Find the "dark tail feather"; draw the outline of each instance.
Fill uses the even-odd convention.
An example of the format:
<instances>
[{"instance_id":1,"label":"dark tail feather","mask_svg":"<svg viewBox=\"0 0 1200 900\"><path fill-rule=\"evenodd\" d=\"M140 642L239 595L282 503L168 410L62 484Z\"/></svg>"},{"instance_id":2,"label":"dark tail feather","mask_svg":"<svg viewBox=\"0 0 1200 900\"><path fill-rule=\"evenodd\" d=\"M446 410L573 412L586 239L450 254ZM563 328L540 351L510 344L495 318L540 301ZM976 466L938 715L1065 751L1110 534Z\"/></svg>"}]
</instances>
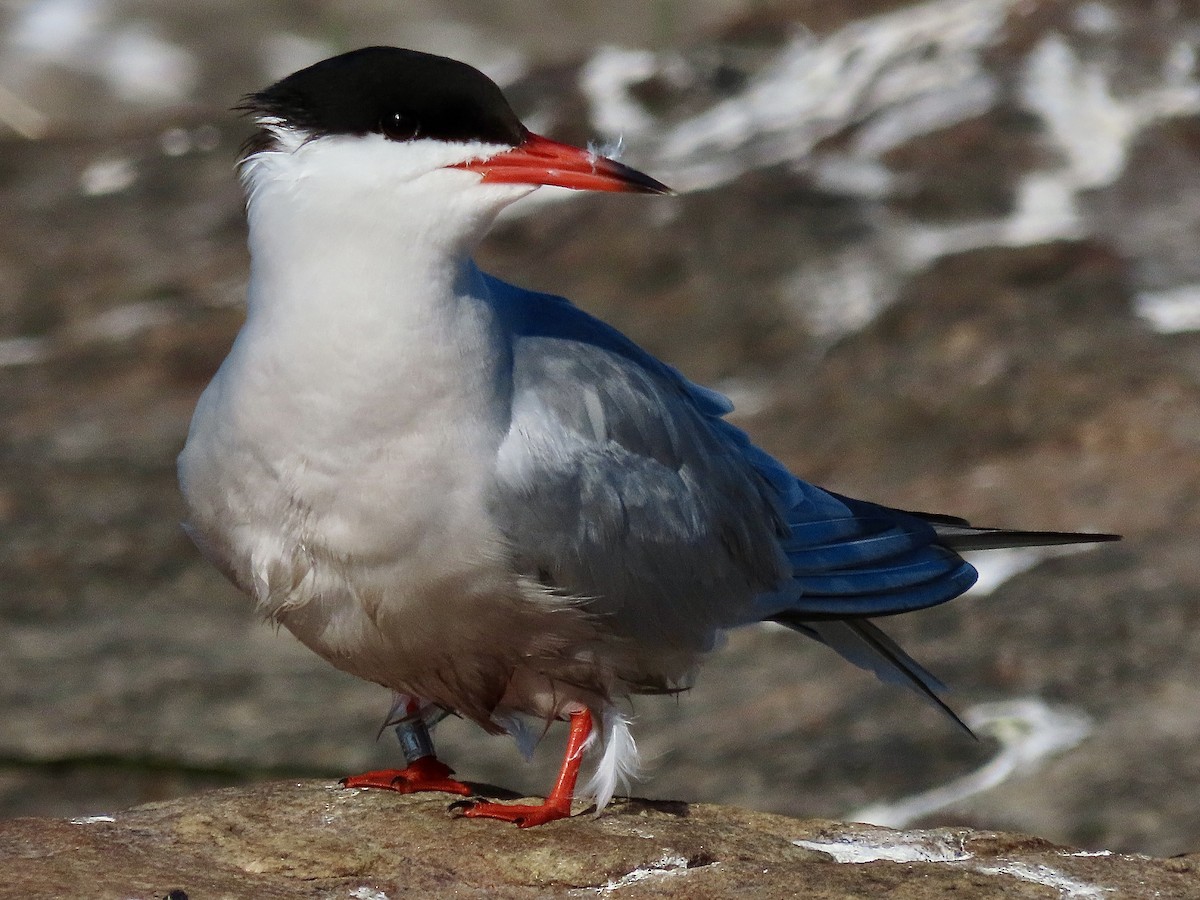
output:
<instances>
[{"instance_id":1,"label":"dark tail feather","mask_svg":"<svg viewBox=\"0 0 1200 900\"><path fill-rule=\"evenodd\" d=\"M969 727L938 695L947 688L940 680L913 659L894 641L869 620L860 618L817 621L805 621L784 613L771 618L776 622L825 644L853 664L873 673L884 682L901 685L912 689L934 705L969 736L976 737Z\"/></svg>"},{"instance_id":2,"label":"dark tail feather","mask_svg":"<svg viewBox=\"0 0 1200 900\"><path fill-rule=\"evenodd\" d=\"M952 516L920 512L904 511L910 515L923 520L933 526L938 544L954 551L965 551L1109 542L1122 539L1120 535L1105 533L1014 530L972 526L967 520Z\"/></svg>"},{"instance_id":3,"label":"dark tail feather","mask_svg":"<svg viewBox=\"0 0 1200 900\"><path fill-rule=\"evenodd\" d=\"M1002 529L934 525L938 544L958 552L976 550L1080 544L1115 541L1121 539L1121 535L1101 533L1006 530Z\"/></svg>"}]
</instances>

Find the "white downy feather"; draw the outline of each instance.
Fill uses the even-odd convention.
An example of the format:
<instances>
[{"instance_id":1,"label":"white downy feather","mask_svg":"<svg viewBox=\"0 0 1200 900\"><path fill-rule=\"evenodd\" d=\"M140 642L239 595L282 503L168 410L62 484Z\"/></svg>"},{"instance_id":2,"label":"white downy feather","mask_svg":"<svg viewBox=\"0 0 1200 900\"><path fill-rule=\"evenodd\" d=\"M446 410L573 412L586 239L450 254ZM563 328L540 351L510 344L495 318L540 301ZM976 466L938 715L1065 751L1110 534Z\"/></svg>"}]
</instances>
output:
<instances>
[{"instance_id":1,"label":"white downy feather","mask_svg":"<svg viewBox=\"0 0 1200 900\"><path fill-rule=\"evenodd\" d=\"M611 800L618 786L627 791L632 780L636 780L640 774L640 759L637 747L630 730L631 718L613 707L607 707L603 712L599 730L594 728L582 751L587 753L599 741L602 748L602 753L594 772L582 790L578 792L578 796L591 796L595 798L597 813L603 810Z\"/></svg>"}]
</instances>

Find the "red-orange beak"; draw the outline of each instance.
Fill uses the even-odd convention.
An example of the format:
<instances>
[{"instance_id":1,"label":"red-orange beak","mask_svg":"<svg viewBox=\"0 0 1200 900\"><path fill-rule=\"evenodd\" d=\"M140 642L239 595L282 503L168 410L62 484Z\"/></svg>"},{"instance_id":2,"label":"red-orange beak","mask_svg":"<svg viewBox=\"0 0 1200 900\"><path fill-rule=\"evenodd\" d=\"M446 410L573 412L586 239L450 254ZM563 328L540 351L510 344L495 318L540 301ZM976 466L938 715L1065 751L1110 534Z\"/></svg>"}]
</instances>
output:
<instances>
[{"instance_id":1,"label":"red-orange beak","mask_svg":"<svg viewBox=\"0 0 1200 900\"><path fill-rule=\"evenodd\" d=\"M486 159L459 164L453 167L480 173L483 182L546 185L582 190L663 194L672 193L671 189L651 177L615 161L586 150L529 133L524 141L512 149Z\"/></svg>"}]
</instances>

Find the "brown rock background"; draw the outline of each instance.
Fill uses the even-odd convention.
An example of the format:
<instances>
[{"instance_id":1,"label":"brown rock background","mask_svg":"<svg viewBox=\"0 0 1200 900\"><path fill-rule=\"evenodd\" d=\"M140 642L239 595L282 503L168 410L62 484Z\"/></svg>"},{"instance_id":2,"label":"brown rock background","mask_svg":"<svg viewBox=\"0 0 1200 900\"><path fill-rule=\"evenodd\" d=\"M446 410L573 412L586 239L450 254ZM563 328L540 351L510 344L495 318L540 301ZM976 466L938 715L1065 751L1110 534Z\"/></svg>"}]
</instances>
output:
<instances>
[{"instance_id":1,"label":"brown rock background","mask_svg":"<svg viewBox=\"0 0 1200 900\"><path fill-rule=\"evenodd\" d=\"M681 189L679 198L590 198L528 204L496 230L481 261L515 282L572 296L696 378L730 392L740 423L803 476L852 494L1002 525L1123 531L1124 544L1041 561L987 593L889 624L910 651L954 686L956 708L1021 698L1091 723L1088 737L1063 752L1024 759L1001 785L929 814L918 823L1021 830L1073 845L1167 855L1200 845L1200 704L1195 535L1200 514L1200 322L1193 299L1200 281L1200 85L1196 70L1200 9L1189 3L1077 0L935 0L931 2L526 4L358 4L352 7L42 0L0 11L0 814L82 815L279 774L332 776L396 760L390 737L372 741L389 699L379 689L345 678L262 624L181 535L173 468L194 400L238 328L247 259L233 160L246 128L225 110L243 93L326 53L379 41L457 54L495 73L532 127L568 140L625 138L626 159ZM735 634L687 697L635 703L651 775L637 793L835 818L952 782L1037 730L1025 714L1007 717L974 745L908 694L884 687L791 635L763 629ZM530 767L506 744L447 721L438 738L459 771L529 792L543 791L558 751L550 740Z\"/></svg>"}]
</instances>

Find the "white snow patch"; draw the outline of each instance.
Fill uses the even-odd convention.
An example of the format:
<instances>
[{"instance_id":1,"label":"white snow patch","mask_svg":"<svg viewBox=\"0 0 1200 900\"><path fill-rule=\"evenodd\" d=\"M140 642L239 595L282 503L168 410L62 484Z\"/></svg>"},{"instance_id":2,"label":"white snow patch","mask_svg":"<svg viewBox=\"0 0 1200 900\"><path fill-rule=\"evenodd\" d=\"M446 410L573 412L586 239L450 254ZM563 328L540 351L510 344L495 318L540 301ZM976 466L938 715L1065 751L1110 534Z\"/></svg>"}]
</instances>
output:
<instances>
[{"instance_id":1,"label":"white snow patch","mask_svg":"<svg viewBox=\"0 0 1200 900\"><path fill-rule=\"evenodd\" d=\"M1119 28L1120 23L1116 13L1110 6L1097 0L1087 0L1075 9L1073 15L1073 26L1081 32L1098 36L1111 34Z\"/></svg>"},{"instance_id":2,"label":"white snow patch","mask_svg":"<svg viewBox=\"0 0 1200 900\"><path fill-rule=\"evenodd\" d=\"M903 10L854 22L821 40L799 33L740 95L726 99L669 130L661 146L661 160L676 188L695 189L726 182L751 169L805 156L820 140L855 124L872 122L858 138L857 156L869 156L932 128L940 128L983 111L993 102L996 88L980 57L1001 32L1006 15L1020 0L933 0Z\"/></svg>"},{"instance_id":3,"label":"white snow patch","mask_svg":"<svg viewBox=\"0 0 1200 900\"><path fill-rule=\"evenodd\" d=\"M940 832L906 832L882 833L847 832L840 836L822 840L797 839L792 843L803 848L829 853L838 863L853 864L888 862L903 864L918 863L941 863L982 874L1006 876L1056 889L1064 900L1096 900L1116 890L1082 881L1049 865L1002 858L986 862L977 859L966 849L965 834L956 838ZM1111 851L1064 851L1060 855L1064 857L1099 857L1111 855Z\"/></svg>"},{"instance_id":4,"label":"white snow patch","mask_svg":"<svg viewBox=\"0 0 1200 900\"><path fill-rule=\"evenodd\" d=\"M44 338L23 336L4 339L0 339L0 368L21 366L37 364L47 361L51 355L51 344Z\"/></svg>"},{"instance_id":5,"label":"white snow patch","mask_svg":"<svg viewBox=\"0 0 1200 900\"><path fill-rule=\"evenodd\" d=\"M1162 74L1166 81L1176 84L1184 84L1194 81L1198 51L1191 41L1182 39L1175 43L1165 61Z\"/></svg>"},{"instance_id":6,"label":"white snow patch","mask_svg":"<svg viewBox=\"0 0 1200 900\"><path fill-rule=\"evenodd\" d=\"M928 85L930 93L901 99L897 106L884 109L862 126L855 136L854 150L857 157L878 158L890 150L906 143L913 139L985 113L994 106L998 93L997 86L992 78L981 73L972 73L972 77L965 77L956 90L944 93L936 90L934 85Z\"/></svg>"},{"instance_id":7,"label":"white snow patch","mask_svg":"<svg viewBox=\"0 0 1200 900\"><path fill-rule=\"evenodd\" d=\"M1006 862L995 866L979 866L976 870L985 874L998 874L1010 876L1024 881L1046 886L1059 890L1063 900L1088 900L1088 898L1101 898L1104 894L1115 892L1116 888L1110 888L1089 884L1069 876L1049 866L1043 865L1036 865L1020 862Z\"/></svg>"},{"instance_id":8,"label":"white snow patch","mask_svg":"<svg viewBox=\"0 0 1200 900\"><path fill-rule=\"evenodd\" d=\"M152 328L171 322L175 317L175 311L163 302L146 301L124 305L101 313L78 324L73 330L75 336L85 340L119 342L133 337Z\"/></svg>"},{"instance_id":9,"label":"white snow patch","mask_svg":"<svg viewBox=\"0 0 1200 900\"><path fill-rule=\"evenodd\" d=\"M1085 228L1076 203L1076 187L1069 178L1065 180L1053 174L1035 172L1026 176L1018 186L1014 213L1003 222L999 243L1008 246L1026 246L1057 239L1083 236Z\"/></svg>"},{"instance_id":10,"label":"white snow patch","mask_svg":"<svg viewBox=\"0 0 1200 900\"><path fill-rule=\"evenodd\" d=\"M871 200L883 201L893 195L898 178L880 161L833 155L824 155L796 166L803 169L815 186L828 193L849 195Z\"/></svg>"},{"instance_id":11,"label":"white snow patch","mask_svg":"<svg viewBox=\"0 0 1200 900\"><path fill-rule=\"evenodd\" d=\"M680 856L673 856L665 853L659 860L647 867L640 867L617 879L612 879L595 891L600 894L611 893L634 884L673 877L686 872L688 867L688 859Z\"/></svg>"},{"instance_id":12,"label":"white snow patch","mask_svg":"<svg viewBox=\"0 0 1200 900\"><path fill-rule=\"evenodd\" d=\"M1101 64L1083 61L1061 35L1049 34L1032 50L1026 63L1019 94L1023 106L1041 118L1051 144L1059 150L1064 163L1055 168L1028 173L1018 186L1014 212L1006 218L940 227L915 228L905 238L904 255L910 268L918 268L941 256L984 246L1025 246L1056 239L1081 237L1087 229L1078 205L1080 193L1111 186L1126 170L1130 148L1137 135L1157 120L1200 111L1200 85L1194 77L1195 49L1180 42L1164 61L1161 84L1131 95L1117 94Z\"/></svg>"},{"instance_id":13,"label":"white snow patch","mask_svg":"<svg viewBox=\"0 0 1200 900\"><path fill-rule=\"evenodd\" d=\"M1075 199L1080 192L1111 186L1125 170L1133 138L1155 121L1200 110L1200 85L1193 76L1195 49L1177 44L1164 64L1161 84L1134 95L1117 96L1101 64L1082 61L1061 35L1050 34L1030 53L1019 93L1024 106L1042 119L1050 140L1056 145L1066 162L1060 168L1031 174L1021 188L1018 209L1008 223L1009 243L1030 243L1057 236L1068 237L1078 234L1080 218Z\"/></svg>"},{"instance_id":14,"label":"white snow patch","mask_svg":"<svg viewBox=\"0 0 1200 900\"><path fill-rule=\"evenodd\" d=\"M797 846L830 854L840 864L860 864L876 862L909 863L942 863L989 875L1002 875L1057 889L1064 900L1091 900L1116 890L1082 881L1048 865L1001 859L994 863L978 862L966 848L963 839L954 840L941 834L916 831L904 833L874 834L857 833L827 840L796 839L792 842ZM1109 856L1109 851L1069 853L1063 856Z\"/></svg>"},{"instance_id":15,"label":"white snow patch","mask_svg":"<svg viewBox=\"0 0 1200 900\"><path fill-rule=\"evenodd\" d=\"M971 859L971 854L966 852L961 841L956 842L939 835L930 835L917 831L913 832L882 835L860 834L828 841L794 840L794 845L831 854L837 862L855 864L879 861L886 861L902 863L921 862L956 862Z\"/></svg>"},{"instance_id":16,"label":"white snow patch","mask_svg":"<svg viewBox=\"0 0 1200 900\"><path fill-rule=\"evenodd\" d=\"M382 891L365 886L361 886L350 891L349 896L355 900L389 900L387 894Z\"/></svg>"},{"instance_id":17,"label":"white snow patch","mask_svg":"<svg viewBox=\"0 0 1200 900\"><path fill-rule=\"evenodd\" d=\"M799 31L744 90L659 133L654 118L629 90L654 74L682 84L690 72L678 57L612 47L601 48L584 66L579 85L589 102L594 126L606 136L624 135L640 165L679 191L699 190L730 182L749 171L793 160L826 186L838 185L874 196L887 196L893 177L876 159L882 152L913 137L986 112L995 104L999 88L983 64L982 53L1000 36L1007 14L1024 0L931 0L904 10L860 20L820 39ZM806 159L819 141L855 125L863 126L847 154ZM558 202L572 193L544 188L509 216L525 216L542 204Z\"/></svg>"},{"instance_id":18,"label":"white snow patch","mask_svg":"<svg viewBox=\"0 0 1200 900\"><path fill-rule=\"evenodd\" d=\"M1057 173L1034 172L1025 176L1017 186L1013 212L1006 218L984 219L946 225L925 225L906 221L904 229L896 229L898 256L905 270L917 271L940 258L978 248L995 246L1018 247L1034 245L1053 240L1082 237L1087 232L1076 201L1076 188Z\"/></svg>"},{"instance_id":19,"label":"white snow patch","mask_svg":"<svg viewBox=\"0 0 1200 900\"><path fill-rule=\"evenodd\" d=\"M210 152L219 146L221 138L220 130L215 125L205 124L190 130L182 127L172 127L165 130L159 135L159 147L164 155L170 157L180 157L193 152Z\"/></svg>"},{"instance_id":20,"label":"white snow patch","mask_svg":"<svg viewBox=\"0 0 1200 900\"><path fill-rule=\"evenodd\" d=\"M1161 291L1147 291L1139 293L1135 300L1135 312L1156 332L1162 334L1186 333L1200 330L1200 284L1189 284Z\"/></svg>"},{"instance_id":21,"label":"white snow patch","mask_svg":"<svg viewBox=\"0 0 1200 900\"><path fill-rule=\"evenodd\" d=\"M1139 113L1130 105L1119 101L1113 94L1105 72L1098 66L1083 62L1060 35L1050 34L1030 54L1021 89L1021 97L1026 107L1040 116L1051 138L1066 157L1066 166L1060 175L1079 190L1111 183L1123 170L1130 138L1138 126Z\"/></svg>"},{"instance_id":22,"label":"white snow patch","mask_svg":"<svg viewBox=\"0 0 1200 900\"><path fill-rule=\"evenodd\" d=\"M182 101L191 93L198 79L198 64L190 52L162 37L150 23L135 22L113 33L96 56L93 65L96 72L104 77L117 96L130 102L152 105L168 105Z\"/></svg>"},{"instance_id":23,"label":"white snow patch","mask_svg":"<svg viewBox=\"0 0 1200 900\"><path fill-rule=\"evenodd\" d=\"M856 245L806 264L784 282L780 289L783 295L814 337L830 343L864 328L884 309L891 305L896 296L896 280L889 277L888 262L867 246Z\"/></svg>"},{"instance_id":24,"label":"white snow patch","mask_svg":"<svg viewBox=\"0 0 1200 900\"><path fill-rule=\"evenodd\" d=\"M192 149L192 143L187 129L180 127L173 127L165 130L159 135L159 146L165 156L172 157L180 157L187 154Z\"/></svg>"},{"instance_id":25,"label":"white snow patch","mask_svg":"<svg viewBox=\"0 0 1200 900\"><path fill-rule=\"evenodd\" d=\"M606 45L600 49L584 64L579 77L579 86L589 104L591 121L600 132L610 137L626 134L637 134L649 130L654 124L653 118L629 92L630 87L653 76L658 68L658 58L653 52L642 50L630 50Z\"/></svg>"},{"instance_id":26,"label":"white snow patch","mask_svg":"<svg viewBox=\"0 0 1200 900\"><path fill-rule=\"evenodd\" d=\"M797 31L741 89L674 125L660 125L631 89L651 76L685 86L698 70L682 56L608 47L599 50L584 67L579 82L601 135L626 137L632 163L682 192L712 188L771 165L789 164L825 191L872 200L887 200L904 184L881 160L888 149L993 110L1006 90L993 76L984 56L1004 35L1007 21L1026 7L1028 0L927 0L900 10L854 21L826 36ZM985 247L1021 247L1085 237L1092 227L1079 200L1082 194L1111 186L1126 170L1132 144L1146 128L1161 120L1200 112L1199 52L1190 36L1182 35L1165 50L1156 83L1118 91L1105 61L1083 58L1063 34L1050 32L1024 58L1015 100L1043 123L1045 142L1059 158L1019 178L1011 214L929 225L882 206L874 211L876 237L819 266L804 266L778 286L813 333L834 340L862 329L890 305L895 282L943 257ZM1139 304L1143 317L1162 331L1200 330L1200 287L1194 293L1144 295ZM1099 0L1083 0L1068 30L1091 41L1112 41L1124 24L1118 7ZM504 215L519 218L578 194L545 188ZM812 152L831 136L841 136L844 145Z\"/></svg>"},{"instance_id":27,"label":"white snow patch","mask_svg":"<svg viewBox=\"0 0 1200 900\"><path fill-rule=\"evenodd\" d=\"M161 105L179 102L190 94L198 79L199 65L191 53L161 36L153 24L145 21L119 22L111 5L105 0L40 0L26 6L17 17L7 37L7 44L30 65L57 65L101 77L118 97L129 102Z\"/></svg>"},{"instance_id":28,"label":"white snow patch","mask_svg":"<svg viewBox=\"0 0 1200 900\"><path fill-rule=\"evenodd\" d=\"M14 22L8 36L8 43L18 50L54 61L63 61L82 52L86 44L95 38L109 13L108 4L102 0L40 0L24 6Z\"/></svg>"},{"instance_id":29,"label":"white snow patch","mask_svg":"<svg viewBox=\"0 0 1200 900\"><path fill-rule=\"evenodd\" d=\"M80 191L86 196L105 196L123 192L134 184L137 178L137 168L131 159L124 157L105 157L97 160L88 165L79 176Z\"/></svg>"},{"instance_id":30,"label":"white snow patch","mask_svg":"<svg viewBox=\"0 0 1200 900\"><path fill-rule=\"evenodd\" d=\"M77 817L70 819L70 824L80 825L84 825L110 823L115 823L116 819L111 815L92 815L88 816Z\"/></svg>"},{"instance_id":31,"label":"white snow patch","mask_svg":"<svg viewBox=\"0 0 1200 900\"><path fill-rule=\"evenodd\" d=\"M1092 731L1093 721L1082 711L1067 706L1051 706L1037 697L972 706L963 716L965 722L977 733L992 737L1000 742L1000 750L993 759L977 770L933 789L890 803L875 804L850 812L847 819L894 828L903 828L911 822L1000 785L1012 777L1036 771L1046 760L1070 750L1084 740Z\"/></svg>"}]
</instances>

